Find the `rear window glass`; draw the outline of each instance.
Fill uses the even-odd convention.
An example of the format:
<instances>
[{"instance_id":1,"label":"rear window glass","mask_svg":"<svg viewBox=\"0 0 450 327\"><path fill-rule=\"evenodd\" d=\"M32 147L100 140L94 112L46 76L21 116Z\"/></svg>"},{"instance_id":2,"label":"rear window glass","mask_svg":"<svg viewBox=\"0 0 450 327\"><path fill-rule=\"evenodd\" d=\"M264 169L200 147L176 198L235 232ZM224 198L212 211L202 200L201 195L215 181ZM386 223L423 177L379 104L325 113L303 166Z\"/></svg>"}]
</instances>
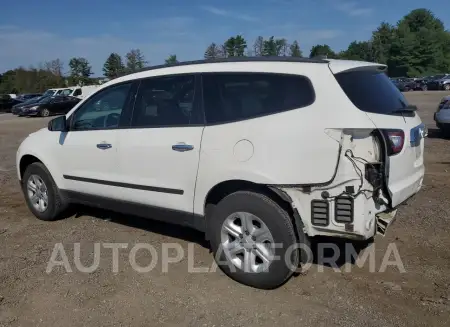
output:
<instances>
[{"instance_id":1,"label":"rear window glass","mask_svg":"<svg viewBox=\"0 0 450 327\"><path fill-rule=\"evenodd\" d=\"M335 77L343 90L355 106L361 110L367 112L385 114L392 113L393 110L401 109L408 106L408 102L404 96L392 82L384 72L374 71L352 71L335 74Z\"/></svg>"}]
</instances>

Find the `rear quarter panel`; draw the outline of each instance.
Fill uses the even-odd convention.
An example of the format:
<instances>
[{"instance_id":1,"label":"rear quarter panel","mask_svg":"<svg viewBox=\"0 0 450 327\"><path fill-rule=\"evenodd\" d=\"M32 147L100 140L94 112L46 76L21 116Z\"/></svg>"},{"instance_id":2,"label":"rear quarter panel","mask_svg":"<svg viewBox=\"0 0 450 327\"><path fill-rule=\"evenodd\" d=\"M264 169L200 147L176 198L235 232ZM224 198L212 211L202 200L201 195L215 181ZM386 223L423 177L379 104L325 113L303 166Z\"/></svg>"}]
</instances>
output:
<instances>
[{"instance_id":1,"label":"rear quarter panel","mask_svg":"<svg viewBox=\"0 0 450 327\"><path fill-rule=\"evenodd\" d=\"M364 113L355 108L342 90L326 64L279 63L260 67L262 72L271 72L269 67L273 67L273 73L301 74L309 77L315 90L316 96L315 102L310 106L272 115L231 123L205 127L202 140L199 169L194 204L194 213L203 214L205 202L208 192L216 185L227 180L243 180L260 184L276 184L281 185L326 183L333 178L338 160L340 136L341 131L346 128L356 128L373 129L374 125ZM256 72L259 67L255 65L251 70Z\"/></svg>"}]
</instances>

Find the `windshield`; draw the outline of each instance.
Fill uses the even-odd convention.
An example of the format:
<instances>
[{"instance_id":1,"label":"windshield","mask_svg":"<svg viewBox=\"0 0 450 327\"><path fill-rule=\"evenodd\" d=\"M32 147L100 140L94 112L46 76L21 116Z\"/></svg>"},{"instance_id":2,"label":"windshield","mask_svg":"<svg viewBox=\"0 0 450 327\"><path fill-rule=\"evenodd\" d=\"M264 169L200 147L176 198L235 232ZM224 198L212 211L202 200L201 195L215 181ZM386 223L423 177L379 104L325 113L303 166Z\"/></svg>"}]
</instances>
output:
<instances>
[{"instance_id":1,"label":"windshield","mask_svg":"<svg viewBox=\"0 0 450 327\"><path fill-rule=\"evenodd\" d=\"M54 94L55 90L51 89L47 90L44 94L43 92L43 96L49 96Z\"/></svg>"},{"instance_id":2,"label":"windshield","mask_svg":"<svg viewBox=\"0 0 450 327\"><path fill-rule=\"evenodd\" d=\"M65 89L60 91L56 94L61 95L70 95L73 91L73 89Z\"/></svg>"},{"instance_id":3,"label":"windshield","mask_svg":"<svg viewBox=\"0 0 450 327\"><path fill-rule=\"evenodd\" d=\"M368 70L362 71L354 71L338 73L335 76L341 87L353 104L361 110L367 112L383 114L387 114L391 113L395 110L407 108L409 104L404 96L390 80L384 72Z\"/></svg>"},{"instance_id":4,"label":"windshield","mask_svg":"<svg viewBox=\"0 0 450 327\"><path fill-rule=\"evenodd\" d=\"M38 103L45 103L49 101L52 97L53 96L42 96L42 98L41 96L37 102Z\"/></svg>"}]
</instances>

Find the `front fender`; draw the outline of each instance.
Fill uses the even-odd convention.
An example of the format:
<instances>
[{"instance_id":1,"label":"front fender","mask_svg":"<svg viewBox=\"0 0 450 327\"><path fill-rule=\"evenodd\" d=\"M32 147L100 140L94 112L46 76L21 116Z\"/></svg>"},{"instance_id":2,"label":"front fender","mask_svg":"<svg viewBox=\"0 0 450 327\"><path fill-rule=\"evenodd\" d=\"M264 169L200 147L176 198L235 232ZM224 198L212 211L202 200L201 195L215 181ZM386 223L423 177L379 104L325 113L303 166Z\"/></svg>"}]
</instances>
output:
<instances>
[{"instance_id":1,"label":"front fender","mask_svg":"<svg viewBox=\"0 0 450 327\"><path fill-rule=\"evenodd\" d=\"M19 182L22 180L20 165L23 158L28 155L34 157L38 160L44 164L49 171L56 184L60 188L62 188L64 182L62 178L62 173L60 173L56 162L51 160L54 156L54 154L51 145L52 144L48 139L49 137L53 137L54 135L47 132L44 129L29 135L20 145L17 151L16 156L16 170Z\"/></svg>"}]
</instances>

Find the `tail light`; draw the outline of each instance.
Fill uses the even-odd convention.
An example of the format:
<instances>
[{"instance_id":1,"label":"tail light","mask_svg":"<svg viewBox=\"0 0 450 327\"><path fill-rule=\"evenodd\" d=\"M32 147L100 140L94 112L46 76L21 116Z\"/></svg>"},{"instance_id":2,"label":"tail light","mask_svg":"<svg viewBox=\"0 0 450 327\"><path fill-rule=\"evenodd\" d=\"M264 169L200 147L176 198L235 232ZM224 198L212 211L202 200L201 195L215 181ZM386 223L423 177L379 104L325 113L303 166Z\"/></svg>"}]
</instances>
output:
<instances>
[{"instance_id":1,"label":"tail light","mask_svg":"<svg viewBox=\"0 0 450 327\"><path fill-rule=\"evenodd\" d=\"M389 156L391 156L400 153L402 150L404 145L405 137L403 130L383 130L383 133L385 137L388 144L387 145L387 151Z\"/></svg>"},{"instance_id":2,"label":"tail light","mask_svg":"<svg viewBox=\"0 0 450 327\"><path fill-rule=\"evenodd\" d=\"M438 110L439 111L443 109L450 109L450 100L443 100L440 104Z\"/></svg>"}]
</instances>

